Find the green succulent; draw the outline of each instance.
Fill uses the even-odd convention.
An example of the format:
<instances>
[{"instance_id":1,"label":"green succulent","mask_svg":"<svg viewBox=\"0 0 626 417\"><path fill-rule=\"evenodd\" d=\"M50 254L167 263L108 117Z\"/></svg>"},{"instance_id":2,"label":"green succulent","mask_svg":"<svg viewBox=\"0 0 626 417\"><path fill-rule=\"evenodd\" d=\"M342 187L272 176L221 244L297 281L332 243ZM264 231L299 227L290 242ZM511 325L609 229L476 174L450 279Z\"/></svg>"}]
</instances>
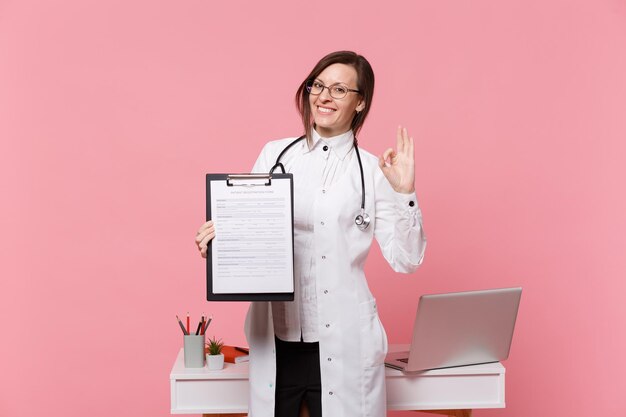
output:
<instances>
[{"instance_id":1,"label":"green succulent","mask_svg":"<svg viewBox=\"0 0 626 417\"><path fill-rule=\"evenodd\" d=\"M224 344L221 339L218 340L214 335L213 338L209 338L209 341L207 342L208 350L210 355L219 355L221 352L224 345Z\"/></svg>"}]
</instances>

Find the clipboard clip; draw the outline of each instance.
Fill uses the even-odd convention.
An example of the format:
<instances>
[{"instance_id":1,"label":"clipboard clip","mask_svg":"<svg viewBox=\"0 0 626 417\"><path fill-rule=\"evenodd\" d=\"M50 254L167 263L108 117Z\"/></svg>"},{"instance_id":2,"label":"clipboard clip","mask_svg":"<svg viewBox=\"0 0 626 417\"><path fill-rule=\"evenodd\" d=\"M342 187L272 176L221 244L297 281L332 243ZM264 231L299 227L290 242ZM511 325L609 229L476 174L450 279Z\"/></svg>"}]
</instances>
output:
<instances>
[{"instance_id":1,"label":"clipboard clip","mask_svg":"<svg viewBox=\"0 0 626 417\"><path fill-rule=\"evenodd\" d=\"M265 186L271 186L271 174L234 174L232 175L228 175L226 180L227 186L242 186L246 187Z\"/></svg>"}]
</instances>

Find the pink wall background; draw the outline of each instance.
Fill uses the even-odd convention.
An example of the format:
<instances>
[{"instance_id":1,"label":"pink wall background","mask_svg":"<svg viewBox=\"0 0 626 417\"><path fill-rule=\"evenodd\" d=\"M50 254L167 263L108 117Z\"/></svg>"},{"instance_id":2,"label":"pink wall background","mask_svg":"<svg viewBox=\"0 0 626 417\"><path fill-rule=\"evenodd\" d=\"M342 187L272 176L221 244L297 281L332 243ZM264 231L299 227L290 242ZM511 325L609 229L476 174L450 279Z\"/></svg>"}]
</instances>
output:
<instances>
[{"instance_id":1,"label":"pink wall background","mask_svg":"<svg viewBox=\"0 0 626 417\"><path fill-rule=\"evenodd\" d=\"M521 285L525 290L507 371L507 409L475 411L475 416L620 415L625 357L626 194L624 190L626 146L626 3L606 1L334 2L303 5L295 2L135 1L27 1L0 1L0 211L1 416L169 416L169 371L182 340L174 314L210 312L215 317L210 332L231 343L243 343L244 304L204 302L204 266L191 239L204 216L204 173L249 170L265 141L301 132L292 98L299 81L322 55L336 49L355 49L369 58L377 75L377 90L370 119L360 137L363 147L378 154L394 143L395 126L406 123L416 140L417 186L429 242L424 266L412 277L394 274L374 247L367 268L391 343L408 342L416 302L420 294Z\"/></svg>"}]
</instances>

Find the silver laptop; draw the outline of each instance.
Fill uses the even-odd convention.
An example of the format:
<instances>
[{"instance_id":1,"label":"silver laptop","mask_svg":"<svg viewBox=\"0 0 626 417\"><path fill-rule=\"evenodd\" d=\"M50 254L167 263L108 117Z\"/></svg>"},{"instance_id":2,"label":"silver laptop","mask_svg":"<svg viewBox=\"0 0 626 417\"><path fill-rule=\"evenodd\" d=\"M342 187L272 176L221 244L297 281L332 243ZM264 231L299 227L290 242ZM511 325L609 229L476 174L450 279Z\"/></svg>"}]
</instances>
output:
<instances>
[{"instance_id":1,"label":"silver laptop","mask_svg":"<svg viewBox=\"0 0 626 417\"><path fill-rule=\"evenodd\" d=\"M506 288L499 289L420 296L413 332L413 337L409 352L392 352L387 355L385 363L389 367L407 372L413 372L433 369L502 361L508 357L516 319L522 288Z\"/></svg>"}]
</instances>

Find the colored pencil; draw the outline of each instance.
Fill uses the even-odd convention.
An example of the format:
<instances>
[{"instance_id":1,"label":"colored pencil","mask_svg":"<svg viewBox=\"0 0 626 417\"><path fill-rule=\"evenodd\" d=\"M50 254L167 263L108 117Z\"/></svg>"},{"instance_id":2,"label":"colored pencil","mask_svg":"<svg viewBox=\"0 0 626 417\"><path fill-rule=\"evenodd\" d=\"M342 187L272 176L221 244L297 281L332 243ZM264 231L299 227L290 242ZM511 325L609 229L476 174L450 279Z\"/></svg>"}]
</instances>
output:
<instances>
[{"instance_id":1,"label":"colored pencil","mask_svg":"<svg viewBox=\"0 0 626 417\"><path fill-rule=\"evenodd\" d=\"M176 318L184 334L184 335L188 335L188 333L185 328L183 324L177 315L176 314Z\"/></svg>"}]
</instances>

